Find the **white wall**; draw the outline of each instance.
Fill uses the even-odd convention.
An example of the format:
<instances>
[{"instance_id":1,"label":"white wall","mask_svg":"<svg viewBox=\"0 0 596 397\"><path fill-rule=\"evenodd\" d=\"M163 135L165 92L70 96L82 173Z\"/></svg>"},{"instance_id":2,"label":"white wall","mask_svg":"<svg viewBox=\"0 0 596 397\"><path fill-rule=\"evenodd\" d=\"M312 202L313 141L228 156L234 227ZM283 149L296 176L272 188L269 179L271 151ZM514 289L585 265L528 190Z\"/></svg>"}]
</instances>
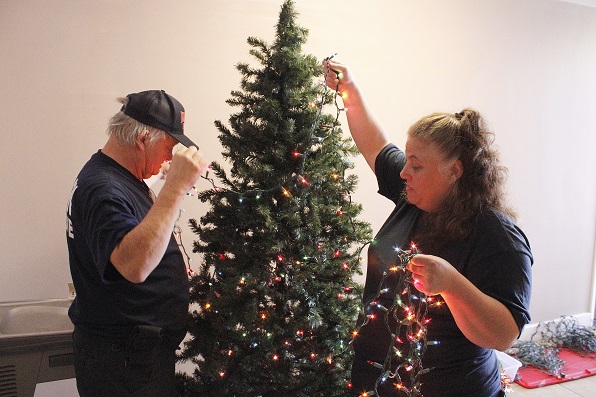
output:
<instances>
[{"instance_id":1,"label":"white wall","mask_svg":"<svg viewBox=\"0 0 596 397\"><path fill-rule=\"evenodd\" d=\"M535 256L532 313L534 322L591 310L596 207L596 9L554 0L468 0L436 1L378 0L298 0L299 23L311 31L305 51L321 58L338 51L341 60L351 65L375 113L396 143L403 146L405 129L416 119L432 111L458 111L467 105L479 109L493 126L503 162L510 169L509 188L511 201L520 213L520 224L530 238ZM214 119L226 120L233 110L225 104L231 90L239 88L240 77L234 67L237 62L250 60L246 38L251 35L272 41L281 0L76 1L72 0L0 0L0 150L2 181L0 191L0 301L66 297L69 275L65 236L65 206L74 179L82 164L104 144L106 120L120 108L113 98L146 89L166 89L186 106L188 132L209 159L222 161ZM363 216L377 231L392 207L376 194L375 180L361 157L357 158L355 171L361 178L354 200L365 205ZM185 217L198 218L207 210L194 198L185 199ZM183 239L189 248L195 236L186 228ZM207 188L207 182L201 181L198 188Z\"/></svg>"}]
</instances>

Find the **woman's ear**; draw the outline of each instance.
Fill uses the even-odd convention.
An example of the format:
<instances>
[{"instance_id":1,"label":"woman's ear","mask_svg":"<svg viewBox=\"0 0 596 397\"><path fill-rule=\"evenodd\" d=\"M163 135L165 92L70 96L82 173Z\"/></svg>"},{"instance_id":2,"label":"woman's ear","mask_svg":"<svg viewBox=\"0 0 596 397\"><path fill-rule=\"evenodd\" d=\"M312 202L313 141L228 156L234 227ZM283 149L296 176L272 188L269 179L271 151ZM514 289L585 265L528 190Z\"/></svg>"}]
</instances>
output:
<instances>
[{"instance_id":1,"label":"woman's ear","mask_svg":"<svg viewBox=\"0 0 596 397\"><path fill-rule=\"evenodd\" d=\"M462 175L464 170L463 165L460 159L458 159L452 164L451 169L451 174L454 179L454 182L458 180Z\"/></svg>"}]
</instances>

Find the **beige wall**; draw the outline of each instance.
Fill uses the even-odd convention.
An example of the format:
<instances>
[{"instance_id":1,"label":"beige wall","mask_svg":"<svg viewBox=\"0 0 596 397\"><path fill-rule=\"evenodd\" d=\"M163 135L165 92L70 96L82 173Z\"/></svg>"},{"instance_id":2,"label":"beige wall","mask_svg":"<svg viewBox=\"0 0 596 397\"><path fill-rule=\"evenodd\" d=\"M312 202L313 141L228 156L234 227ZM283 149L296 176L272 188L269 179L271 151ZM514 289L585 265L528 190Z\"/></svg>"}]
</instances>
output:
<instances>
[{"instance_id":1,"label":"beige wall","mask_svg":"<svg viewBox=\"0 0 596 397\"><path fill-rule=\"evenodd\" d=\"M531 240L536 259L532 311L534 322L591 310L596 212L596 9L553 0L417 0L298 0L299 23L311 31L305 51L321 58L338 51L341 60L351 65L376 115L397 145L403 145L405 128L417 118L432 111L458 111L467 105L478 108L493 126L505 165L510 169L510 197L521 216L520 223ZM73 180L87 158L104 144L106 120L120 108L113 98L143 89L166 89L186 106L188 132L209 159L222 161L214 119L226 121L232 110L225 103L230 91L239 88L239 76L233 65L250 60L246 38L251 35L272 41L281 0L220 0L134 1L0 0L0 145L2 164L0 243L0 301L65 297L70 279L65 241L65 207ZM355 171L361 178L354 200L365 204L363 216L377 231L392 207L388 201L376 195L376 184L362 157L358 157ZM194 198L185 199L185 218L198 218L207 210ZM189 248L195 236L186 228L183 238ZM205 180L197 187L207 188Z\"/></svg>"}]
</instances>

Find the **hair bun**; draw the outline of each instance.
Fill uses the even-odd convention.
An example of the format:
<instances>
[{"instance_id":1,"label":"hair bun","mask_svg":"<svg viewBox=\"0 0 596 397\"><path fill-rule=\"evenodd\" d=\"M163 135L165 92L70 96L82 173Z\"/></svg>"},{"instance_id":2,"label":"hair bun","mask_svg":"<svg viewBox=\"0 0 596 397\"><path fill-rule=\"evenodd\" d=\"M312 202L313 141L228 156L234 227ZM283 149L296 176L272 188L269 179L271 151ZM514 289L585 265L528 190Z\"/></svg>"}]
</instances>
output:
<instances>
[{"instance_id":1,"label":"hair bun","mask_svg":"<svg viewBox=\"0 0 596 397\"><path fill-rule=\"evenodd\" d=\"M468 130L473 133L480 133L480 116L478 112L473 109L469 108L465 108L460 112L455 114L456 119L459 121L465 120L462 122L462 126Z\"/></svg>"}]
</instances>

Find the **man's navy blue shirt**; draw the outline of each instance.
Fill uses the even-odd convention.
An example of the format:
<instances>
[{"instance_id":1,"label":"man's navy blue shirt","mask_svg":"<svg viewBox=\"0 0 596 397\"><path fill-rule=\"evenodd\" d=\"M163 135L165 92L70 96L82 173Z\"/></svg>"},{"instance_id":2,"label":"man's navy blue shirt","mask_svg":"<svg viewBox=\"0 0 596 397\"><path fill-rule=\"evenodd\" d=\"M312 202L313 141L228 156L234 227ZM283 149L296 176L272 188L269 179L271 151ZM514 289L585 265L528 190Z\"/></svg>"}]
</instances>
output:
<instances>
[{"instance_id":1,"label":"man's navy blue shirt","mask_svg":"<svg viewBox=\"0 0 596 397\"><path fill-rule=\"evenodd\" d=\"M70 318L76 326L92 334L120 340L136 325L151 325L161 327L173 344L178 344L185 336L188 317L189 283L183 258L173 235L159 264L143 283L136 284L128 281L119 273L110 261L110 256L125 235L140 223L149 211L153 202L152 193L148 186L111 158L99 151L83 166L74 184L67 210L67 240L71 273L76 292L76 297L69 311Z\"/></svg>"}]
</instances>

